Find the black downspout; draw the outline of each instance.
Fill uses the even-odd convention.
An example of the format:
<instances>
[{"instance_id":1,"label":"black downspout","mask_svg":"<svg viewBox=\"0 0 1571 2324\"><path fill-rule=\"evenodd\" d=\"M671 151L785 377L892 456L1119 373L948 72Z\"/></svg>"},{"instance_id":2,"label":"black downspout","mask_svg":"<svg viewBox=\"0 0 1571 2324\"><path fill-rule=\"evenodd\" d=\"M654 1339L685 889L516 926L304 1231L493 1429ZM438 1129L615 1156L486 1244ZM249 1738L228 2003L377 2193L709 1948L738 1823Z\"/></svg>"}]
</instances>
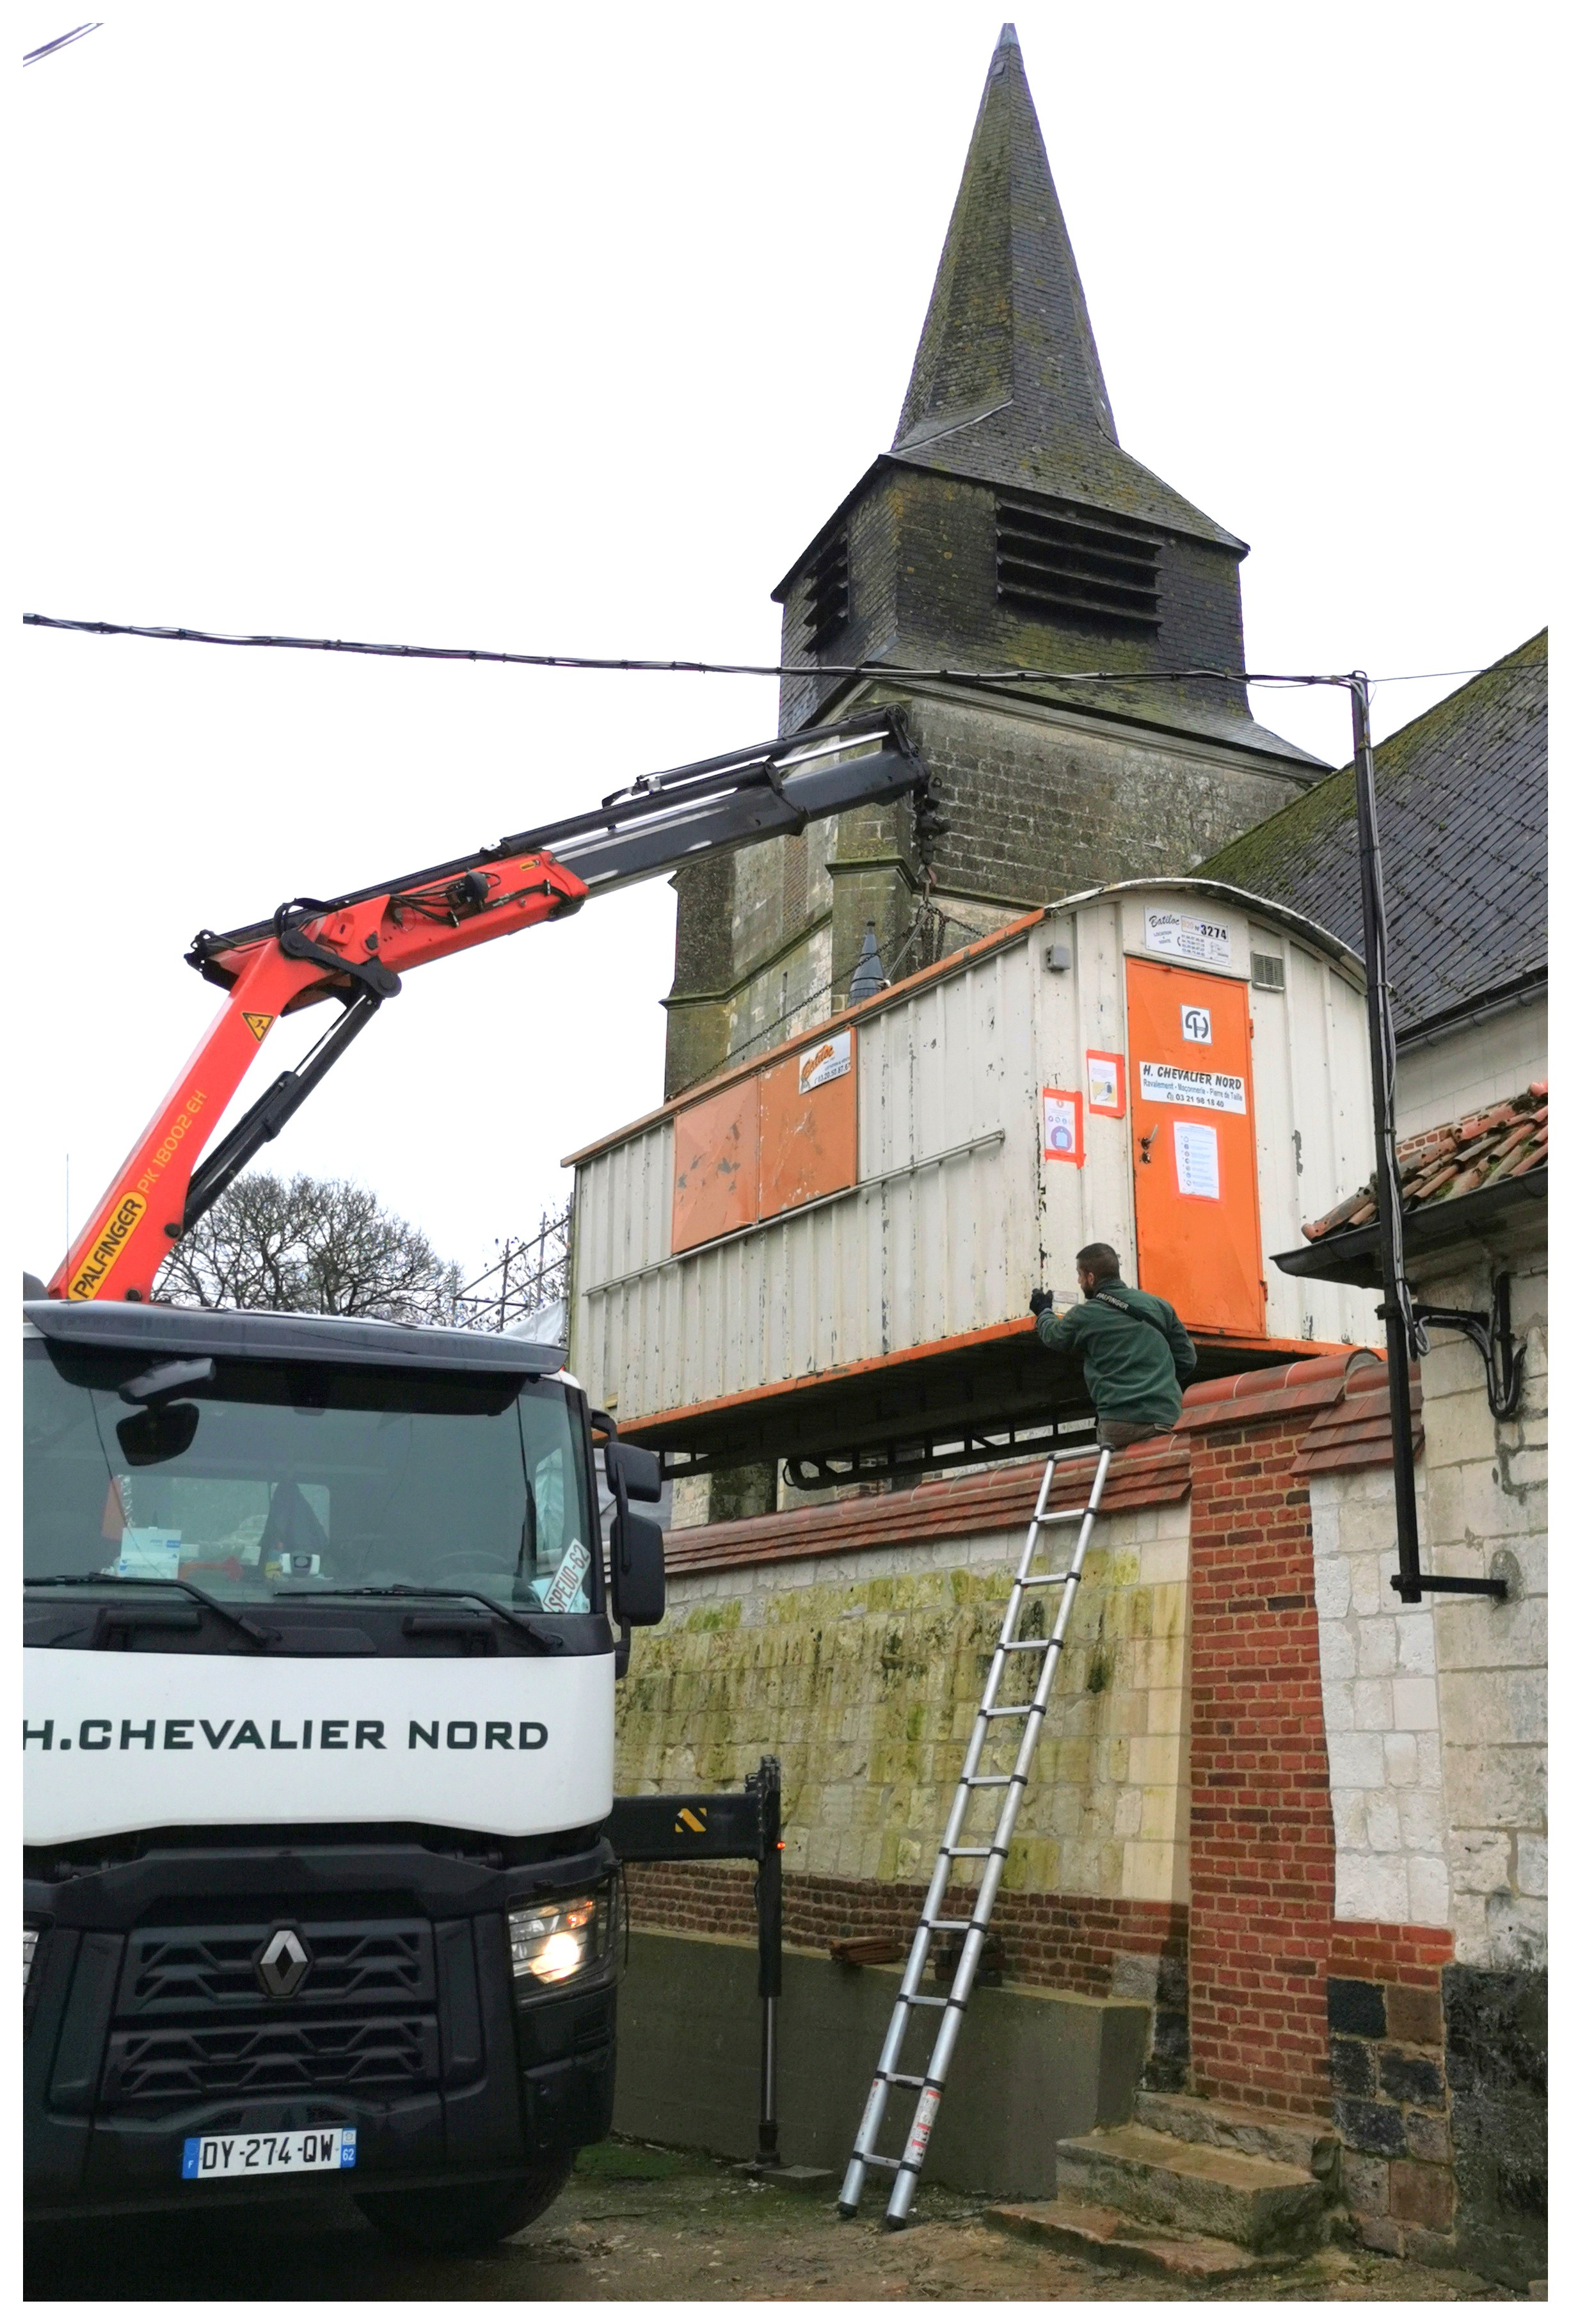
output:
<instances>
[{"instance_id":1,"label":"black downspout","mask_svg":"<svg viewBox=\"0 0 1571 2324\"><path fill-rule=\"evenodd\" d=\"M1502 1580L1426 1574L1421 1572L1412 1437L1410 1353L1420 1351L1405 1271L1395 1132L1395 1047L1386 955L1386 928L1370 732L1368 680L1360 671L1347 679L1352 712L1367 1018L1371 1063L1382 1292L1379 1313L1384 1323L1390 1397L1398 1565L1390 1583L1403 1603L1418 1603L1426 1591L1505 1597L1508 1586Z\"/></svg>"},{"instance_id":2,"label":"black downspout","mask_svg":"<svg viewBox=\"0 0 1571 2324\"><path fill-rule=\"evenodd\" d=\"M749 1788L758 1788L759 1821L758 1888L758 1991L763 2006L760 2069L760 2106L756 2166L780 2168L777 2116L777 2010L782 1990L783 1947L783 1891L781 1853L781 1772L779 1759L767 1756L761 1760L756 1775L748 1779Z\"/></svg>"}]
</instances>

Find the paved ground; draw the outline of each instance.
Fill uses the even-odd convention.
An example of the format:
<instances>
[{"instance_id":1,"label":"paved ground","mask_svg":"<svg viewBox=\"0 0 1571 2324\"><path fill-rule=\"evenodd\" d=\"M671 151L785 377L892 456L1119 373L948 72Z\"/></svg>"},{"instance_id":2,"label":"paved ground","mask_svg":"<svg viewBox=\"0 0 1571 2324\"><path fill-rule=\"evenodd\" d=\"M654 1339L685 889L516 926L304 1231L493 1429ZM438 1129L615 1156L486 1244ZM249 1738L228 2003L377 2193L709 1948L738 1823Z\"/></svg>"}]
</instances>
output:
<instances>
[{"instance_id":1,"label":"paved ground","mask_svg":"<svg viewBox=\"0 0 1571 2324\"><path fill-rule=\"evenodd\" d=\"M880 2231L877 2210L850 2224L839 2220L832 2195L761 2188L702 2156L619 2143L587 2151L565 2193L536 2225L480 2260L419 2261L392 2252L337 2190L258 2212L232 2211L32 2231L28 2239L25 2292L28 2299L159 2300L1106 2300L1195 2299L1194 2288L1060 2256L986 2227L978 2200L924 2190L922 2224L894 2236ZM1422 2269L1368 2255L1329 2253L1270 2277L1210 2290L1208 2299L1449 2301L1510 2298L1468 2275Z\"/></svg>"}]
</instances>

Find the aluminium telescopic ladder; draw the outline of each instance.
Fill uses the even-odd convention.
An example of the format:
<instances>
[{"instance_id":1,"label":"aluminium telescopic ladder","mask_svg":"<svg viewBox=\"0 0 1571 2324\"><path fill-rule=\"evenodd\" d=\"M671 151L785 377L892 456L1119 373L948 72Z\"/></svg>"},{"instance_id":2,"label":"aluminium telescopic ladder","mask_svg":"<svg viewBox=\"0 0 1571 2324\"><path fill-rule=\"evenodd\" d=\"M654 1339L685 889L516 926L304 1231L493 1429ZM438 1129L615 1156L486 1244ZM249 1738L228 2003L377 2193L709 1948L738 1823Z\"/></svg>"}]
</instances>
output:
<instances>
[{"instance_id":1,"label":"aluminium telescopic ladder","mask_svg":"<svg viewBox=\"0 0 1571 2324\"><path fill-rule=\"evenodd\" d=\"M1024 1794L1036 1750L1112 1454L1108 1448L1077 1448L1050 1454L987 1678L958 1786L838 2203L841 2218L855 2217L868 2166L894 2172L884 2225L897 2229L906 2224L976 1975ZM1095 1452L1098 1461L1089 1497L1079 1508L1049 1509L1056 1471L1062 1461L1089 1458ZM919 1992L932 1936L951 1933L963 1938L947 1996ZM875 2150L889 2096L896 2089L917 2093L913 2118L899 2158ZM901 2052L916 2011L942 2011L931 2056L921 2073L900 2070ZM1079 1524L1072 1556L1064 1569L1038 1573L1034 1569L1039 1541L1046 1527ZM997 1699L1013 1656L1034 1654L1043 1658L1034 1692L1024 1703L999 1703ZM1022 1637L1018 1630L1029 1592L1061 1588L1056 1618L1045 1637ZM969 1917L943 1916L945 1897L960 1861L978 1861L982 1868ZM1024 1721L1012 1769L1006 1773L982 1769L996 1725L1016 1720ZM968 1812L977 1796L994 1790L1005 1793L990 1839L970 1841L964 1837Z\"/></svg>"}]
</instances>

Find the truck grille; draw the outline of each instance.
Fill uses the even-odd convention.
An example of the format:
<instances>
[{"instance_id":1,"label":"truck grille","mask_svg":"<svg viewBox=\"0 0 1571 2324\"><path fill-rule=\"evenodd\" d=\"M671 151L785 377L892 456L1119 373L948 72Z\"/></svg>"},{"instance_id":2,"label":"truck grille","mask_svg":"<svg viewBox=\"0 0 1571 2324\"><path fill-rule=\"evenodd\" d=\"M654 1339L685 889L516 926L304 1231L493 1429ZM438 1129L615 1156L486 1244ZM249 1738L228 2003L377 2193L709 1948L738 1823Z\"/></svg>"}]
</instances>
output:
<instances>
[{"instance_id":1,"label":"truck grille","mask_svg":"<svg viewBox=\"0 0 1571 2324\"><path fill-rule=\"evenodd\" d=\"M284 1915L244 1923L142 1927L128 1933L103 2061L97 2104L110 2115L151 2116L198 2104L326 2094L400 2095L441 2086L442 2054L432 1926L422 1920L323 1921ZM275 1932L290 1927L303 1941L310 1963L298 1988L283 1999L271 1997L259 1981L257 1961Z\"/></svg>"},{"instance_id":2,"label":"truck grille","mask_svg":"<svg viewBox=\"0 0 1571 2324\"><path fill-rule=\"evenodd\" d=\"M279 2008L259 1987L254 1962L277 1923L256 1925L138 1930L129 1938L116 2009L116 2017L202 2014L213 2009L271 2014ZM297 1997L297 2012L322 2006L402 2007L435 1997L430 1926L424 1923L295 1923L311 1956L311 1966Z\"/></svg>"},{"instance_id":3,"label":"truck grille","mask_svg":"<svg viewBox=\"0 0 1571 2324\"><path fill-rule=\"evenodd\" d=\"M439 2048L436 2016L411 2015L339 2022L301 2022L120 2029L110 2034L100 2099L110 2109L170 2106L206 2101L338 2091L367 2092L436 2086L439 2072Z\"/></svg>"}]
</instances>

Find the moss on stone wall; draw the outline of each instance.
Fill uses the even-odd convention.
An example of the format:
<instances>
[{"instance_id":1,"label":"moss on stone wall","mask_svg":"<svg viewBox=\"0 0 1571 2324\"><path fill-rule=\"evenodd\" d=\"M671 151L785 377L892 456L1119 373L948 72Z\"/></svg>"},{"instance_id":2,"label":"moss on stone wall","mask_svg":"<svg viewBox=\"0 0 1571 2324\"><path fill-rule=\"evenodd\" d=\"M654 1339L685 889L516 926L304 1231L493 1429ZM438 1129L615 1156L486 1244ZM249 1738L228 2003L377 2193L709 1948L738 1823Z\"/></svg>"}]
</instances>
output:
<instances>
[{"instance_id":1,"label":"moss on stone wall","mask_svg":"<svg viewBox=\"0 0 1571 2324\"><path fill-rule=\"evenodd\" d=\"M922 1877L929 1867L961 1766L1012 1578L1010 1536L942 1546L943 1563L924 1551L867 1553L851 1573L774 1567L675 1582L666 1622L638 1641L619 1706L618 1790L736 1787L767 1751L782 1759L789 1868L891 1881ZM1114 1521L1106 1548L1091 1553L1006 1871L1006 1885L1032 1890L1166 1897L1182 1894L1181 1728L1187 1642L1183 1541L1158 1529L1184 1513L1168 1510ZM1024 1699L1042 1665L1036 1655L1016 1656L1003 1701ZM998 1721L993 1767L1006 1773L1017 1746L1020 1722ZM1041 1599L1031 1601L1022 1635L1043 1635Z\"/></svg>"}]
</instances>

